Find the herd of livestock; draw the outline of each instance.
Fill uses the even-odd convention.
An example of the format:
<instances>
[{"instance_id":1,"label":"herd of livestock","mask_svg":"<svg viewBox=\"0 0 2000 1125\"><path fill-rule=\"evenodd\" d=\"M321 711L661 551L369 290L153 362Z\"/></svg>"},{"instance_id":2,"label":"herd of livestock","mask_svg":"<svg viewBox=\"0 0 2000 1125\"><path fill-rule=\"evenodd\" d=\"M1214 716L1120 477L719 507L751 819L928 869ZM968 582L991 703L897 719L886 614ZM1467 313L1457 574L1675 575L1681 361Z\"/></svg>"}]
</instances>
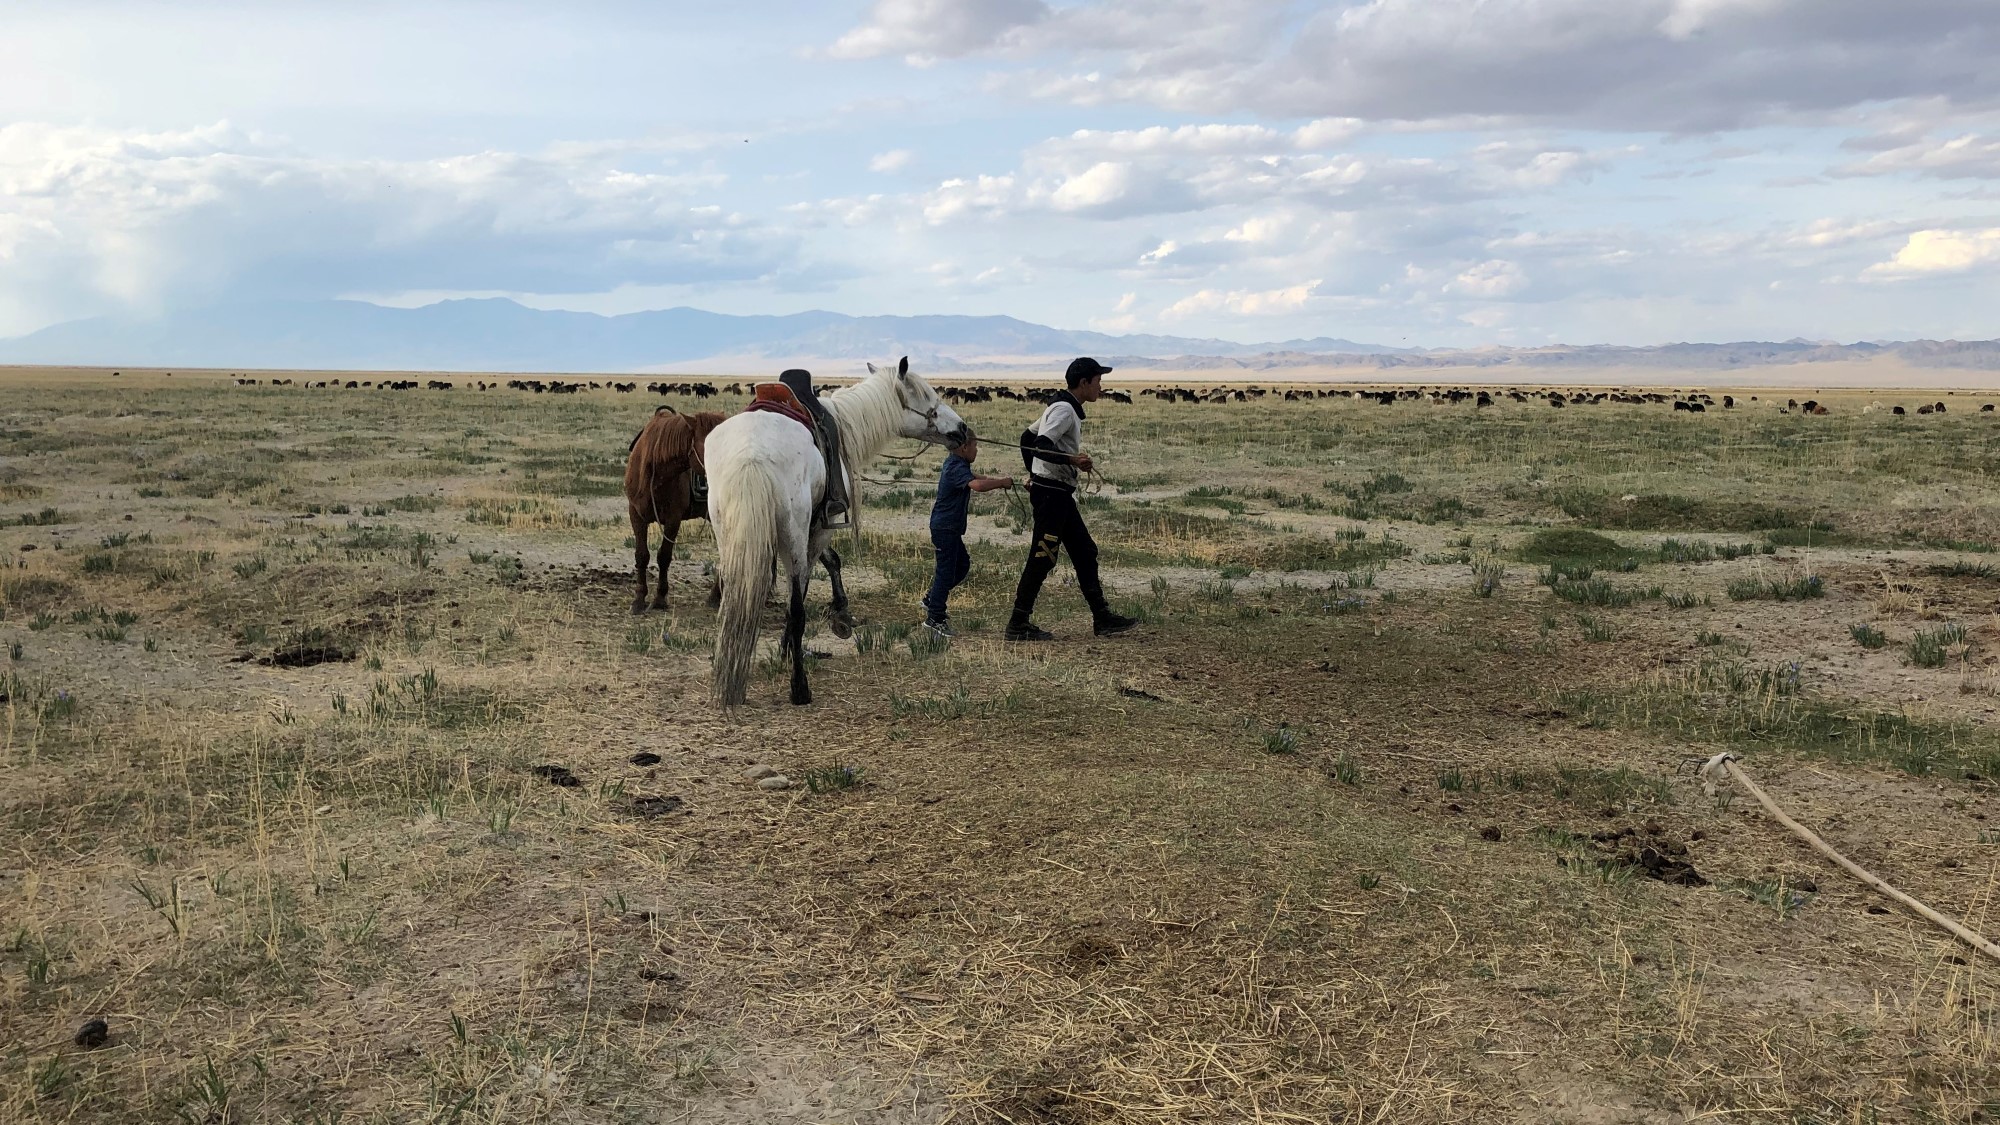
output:
<instances>
[{"instance_id":1,"label":"herd of livestock","mask_svg":"<svg viewBox=\"0 0 2000 1125\"><path fill-rule=\"evenodd\" d=\"M1418 401L1491 407L1503 399L1517 403L1543 402L1554 408L1610 403L1635 405L1670 404L1675 411L1703 413L1711 409L1736 409L1738 397L1724 393L1719 399L1704 392L1638 392L1614 390L1539 390L1426 387L1402 388L1296 387L1282 390L1253 385L1238 387L1217 386L1204 389L1181 386L1158 386L1129 391L1106 389L1106 400L1131 404L1135 395L1172 403L1207 403L1247 402L1277 396L1288 402L1343 398L1372 401L1384 405ZM463 387L480 391L504 389L540 394L571 394L602 390L634 394L643 388L636 382L515 378L504 381L465 380ZM324 380L264 379L235 376L236 385L348 389L453 391L462 383L442 379ZM1046 404L1056 396L1056 388L976 384L938 388L940 396L956 405L1002 400ZM751 384L733 383L652 381L643 384L644 393L702 399L749 393ZM1830 408L1815 400L1788 399L1780 413L1827 415ZM1916 414L1947 413L1947 405L1941 401L1917 406ZM1887 409L1896 416L1910 412L1898 404ZM1980 412L1995 412L1993 403L1981 404ZM1745 401L1759 402L1759 396L1749 395Z\"/></svg>"}]
</instances>

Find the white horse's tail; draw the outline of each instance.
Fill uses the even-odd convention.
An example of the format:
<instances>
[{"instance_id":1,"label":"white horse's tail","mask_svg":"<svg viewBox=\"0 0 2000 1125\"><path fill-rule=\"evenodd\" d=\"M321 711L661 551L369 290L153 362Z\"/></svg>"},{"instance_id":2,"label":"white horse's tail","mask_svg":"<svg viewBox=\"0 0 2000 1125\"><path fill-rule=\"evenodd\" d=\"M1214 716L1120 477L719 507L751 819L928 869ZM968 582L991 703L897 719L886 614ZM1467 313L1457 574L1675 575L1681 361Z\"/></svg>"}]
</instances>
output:
<instances>
[{"instance_id":1,"label":"white horse's tail","mask_svg":"<svg viewBox=\"0 0 2000 1125\"><path fill-rule=\"evenodd\" d=\"M717 573L723 590L713 669L713 694L719 703L727 708L744 703L764 607L773 583L773 565L782 510L775 484L766 472L754 470L740 476L741 491L730 495L712 523L719 543ZM723 497L712 495L712 504Z\"/></svg>"}]
</instances>

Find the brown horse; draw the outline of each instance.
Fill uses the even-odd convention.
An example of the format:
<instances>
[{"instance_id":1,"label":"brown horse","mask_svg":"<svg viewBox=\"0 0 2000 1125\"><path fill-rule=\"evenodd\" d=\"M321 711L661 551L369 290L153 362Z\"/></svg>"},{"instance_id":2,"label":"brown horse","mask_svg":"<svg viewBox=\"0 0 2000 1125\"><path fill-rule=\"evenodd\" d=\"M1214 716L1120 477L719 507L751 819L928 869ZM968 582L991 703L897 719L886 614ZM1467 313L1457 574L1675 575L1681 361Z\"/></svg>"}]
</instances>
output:
<instances>
[{"instance_id":1,"label":"brown horse","mask_svg":"<svg viewBox=\"0 0 2000 1125\"><path fill-rule=\"evenodd\" d=\"M624 483L634 544L637 591L631 612L641 615L647 608L647 571L649 563L649 528L655 522L662 527L663 537L658 556L659 578L651 609L664 609L667 603L668 573L681 523L688 518L707 518L706 505L695 500L692 484L695 473L702 472L705 437L728 416L722 413L708 412L682 415L663 405L630 444Z\"/></svg>"},{"instance_id":2,"label":"brown horse","mask_svg":"<svg viewBox=\"0 0 2000 1125\"><path fill-rule=\"evenodd\" d=\"M649 526L658 522L664 535L658 554L659 578L651 609L666 609L669 569L681 523L690 518L708 519L707 505L694 500L693 476L705 472L704 449L707 435L728 416L714 411L682 415L662 405L628 447L625 486L634 545L637 590L631 611L636 615L646 612ZM829 546L818 559L829 574L833 595L828 614L833 634L844 639L852 633L840 555ZM707 597L712 608L720 603L721 587L718 575Z\"/></svg>"}]
</instances>

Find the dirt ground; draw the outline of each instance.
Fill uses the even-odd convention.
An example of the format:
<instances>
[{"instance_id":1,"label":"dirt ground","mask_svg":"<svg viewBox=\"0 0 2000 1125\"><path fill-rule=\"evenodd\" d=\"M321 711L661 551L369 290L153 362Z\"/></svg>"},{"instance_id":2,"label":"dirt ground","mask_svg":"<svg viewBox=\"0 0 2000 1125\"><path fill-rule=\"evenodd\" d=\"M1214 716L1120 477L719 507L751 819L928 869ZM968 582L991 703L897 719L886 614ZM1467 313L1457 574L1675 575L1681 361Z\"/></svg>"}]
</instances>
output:
<instances>
[{"instance_id":1,"label":"dirt ground","mask_svg":"<svg viewBox=\"0 0 2000 1125\"><path fill-rule=\"evenodd\" d=\"M1824 418L1782 410L1789 391L1694 416L1664 405L1352 400L1099 404L1085 426L1105 475L1085 501L1116 603L1145 622L1133 635L1098 640L1065 566L1036 612L1055 642L1012 646L999 639L1026 544L1018 497L976 497L970 578L952 599L959 639L940 647L914 627L931 564L925 522L938 454L874 466L859 540L841 540L862 630L845 642L813 625L815 705L788 707L780 663L767 657L739 715L708 701L707 526L684 529L668 610L635 617L621 477L626 442L662 400L642 392L433 391L241 386L223 373L0 372L0 906L0 1120L114 1122L1848 1122L2000 1120L1997 966L1843 875L1734 792L1706 793L1688 763L1730 749L1777 800L1847 855L1939 909L2000 938L2000 731L2000 423L1967 392L1942 416L1890 416L1904 392L1830 393ZM1002 400L964 408L982 433L1016 433L1036 408Z\"/></svg>"}]
</instances>

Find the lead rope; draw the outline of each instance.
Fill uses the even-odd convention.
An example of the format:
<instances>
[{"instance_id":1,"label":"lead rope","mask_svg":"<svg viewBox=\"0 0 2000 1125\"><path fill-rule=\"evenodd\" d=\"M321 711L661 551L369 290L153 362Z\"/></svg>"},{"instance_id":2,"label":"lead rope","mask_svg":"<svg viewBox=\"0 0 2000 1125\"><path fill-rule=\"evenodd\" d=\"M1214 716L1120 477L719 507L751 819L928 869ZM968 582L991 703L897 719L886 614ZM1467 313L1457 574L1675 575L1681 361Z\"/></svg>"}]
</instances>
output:
<instances>
[{"instance_id":1,"label":"lead rope","mask_svg":"<svg viewBox=\"0 0 2000 1125\"><path fill-rule=\"evenodd\" d=\"M1923 917L1942 927L1976 950L2000 962L2000 946L1894 887L1839 853L1816 834L1793 819L1751 779L1738 763L1738 756L1725 751L1707 759L1700 769L1705 791L1711 795L1715 794L1717 781L1726 777L1740 784L1781 824L1856 878Z\"/></svg>"}]
</instances>

